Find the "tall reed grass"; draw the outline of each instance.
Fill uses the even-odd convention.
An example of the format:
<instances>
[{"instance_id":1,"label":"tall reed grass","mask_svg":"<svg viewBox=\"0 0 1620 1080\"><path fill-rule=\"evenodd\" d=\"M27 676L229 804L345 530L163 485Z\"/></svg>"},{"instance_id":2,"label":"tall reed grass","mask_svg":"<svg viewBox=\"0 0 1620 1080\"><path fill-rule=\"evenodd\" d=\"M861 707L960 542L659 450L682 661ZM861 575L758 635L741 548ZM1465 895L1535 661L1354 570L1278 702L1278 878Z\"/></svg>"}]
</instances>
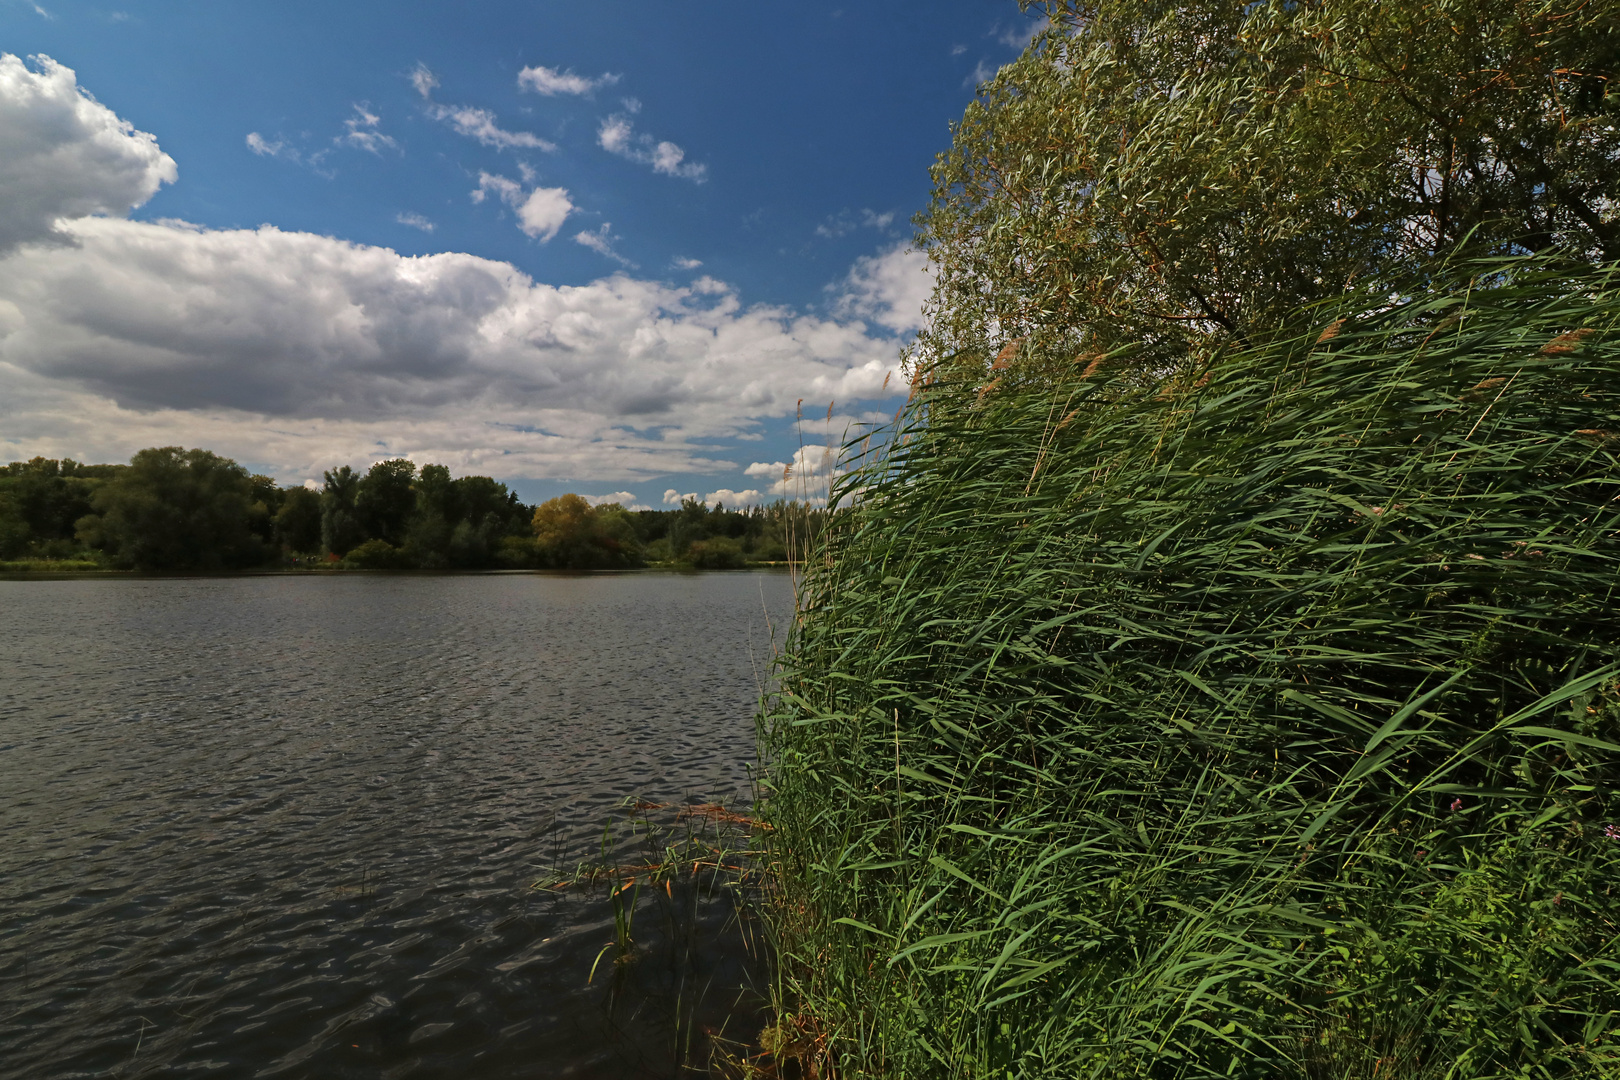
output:
<instances>
[{"instance_id":1,"label":"tall reed grass","mask_svg":"<svg viewBox=\"0 0 1620 1080\"><path fill-rule=\"evenodd\" d=\"M1454 286L1315 310L1309 329L1223 356L1177 381L1153 381L1118 354L1040 392L998 393L943 385L922 388L882 438L885 448L843 479L824 558L809 569L778 692L761 715L785 1029L808 1034L800 1072L851 1077L1619 1077L1620 687L1616 586L1620 563L1620 278L1528 263L1465 267Z\"/></svg>"}]
</instances>

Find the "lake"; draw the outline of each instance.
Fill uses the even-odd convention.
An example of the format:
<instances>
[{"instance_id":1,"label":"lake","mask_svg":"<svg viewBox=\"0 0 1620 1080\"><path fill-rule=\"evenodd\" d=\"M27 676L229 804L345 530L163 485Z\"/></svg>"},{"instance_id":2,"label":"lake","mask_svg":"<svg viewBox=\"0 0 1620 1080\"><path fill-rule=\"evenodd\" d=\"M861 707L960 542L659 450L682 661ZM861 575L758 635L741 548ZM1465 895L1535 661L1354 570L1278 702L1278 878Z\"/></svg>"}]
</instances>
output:
<instances>
[{"instance_id":1,"label":"lake","mask_svg":"<svg viewBox=\"0 0 1620 1080\"><path fill-rule=\"evenodd\" d=\"M745 1041L759 1031L763 964L749 944L747 906L711 874L635 893L634 953L617 963L608 887L538 888L586 860L629 867L647 860L649 825L680 835L713 822L682 808L719 801L746 812L754 753L753 710L793 607L785 573L612 575L320 575L0 581L0 1067L6 1077L666 1077L706 1060L711 1035Z\"/></svg>"}]
</instances>

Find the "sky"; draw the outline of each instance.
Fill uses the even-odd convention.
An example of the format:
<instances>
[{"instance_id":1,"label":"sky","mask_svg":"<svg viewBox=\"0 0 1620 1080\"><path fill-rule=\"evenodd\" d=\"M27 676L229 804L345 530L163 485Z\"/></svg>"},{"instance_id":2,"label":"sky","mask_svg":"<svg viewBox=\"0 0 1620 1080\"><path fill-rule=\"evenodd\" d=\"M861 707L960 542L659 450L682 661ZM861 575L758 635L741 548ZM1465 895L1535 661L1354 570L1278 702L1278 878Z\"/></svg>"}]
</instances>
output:
<instances>
[{"instance_id":1,"label":"sky","mask_svg":"<svg viewBox=\"0 0 1620 1080\"><path fill-rule=\"evenodd\" d=\"M1019 53L1039 24L1010 0L940 0L927 6L646 0L615 3L115 2L0 0L0 462L41 456L120 462L145 445L204 446L287 484L319 482L325 469L403 456L505 481L531 503L563 492L657 508L689 495L734 505L810 494L834 466L824 447L903 402L899 349L919 325L930 281L909 220L929 199L929 169L980 82Z\"/></svg>"}]
</instances>

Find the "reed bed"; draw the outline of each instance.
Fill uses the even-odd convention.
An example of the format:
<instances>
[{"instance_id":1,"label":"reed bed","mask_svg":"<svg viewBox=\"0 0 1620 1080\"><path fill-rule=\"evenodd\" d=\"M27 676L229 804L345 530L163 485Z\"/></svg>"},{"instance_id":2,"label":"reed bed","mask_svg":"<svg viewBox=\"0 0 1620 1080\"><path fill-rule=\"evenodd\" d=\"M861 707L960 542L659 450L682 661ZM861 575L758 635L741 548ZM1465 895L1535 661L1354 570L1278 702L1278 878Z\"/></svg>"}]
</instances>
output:
<instances>
[{"instance_id":1,"label":"reed bed","mask_svg":"<svg viewBox=\"0 0 1620 1080\"><path fill-rule=\"evenodd\" d=\"M1620 556L1620 278L1498 261L1406 297L1347 298L1266 345L1225 351L1200 370L1158 380L1133 367L1129 353L1085 358L1060 385L1020 392L925 384L835 493L844 503L804 581L800 614L760 724L770 786L764 805L782 1021L767 1037L795 1047L797 1075L915 1077L1573 1078L1619 1076L1620 880L1620 621L1614 608Z\"/></svg>"}]
</instances>

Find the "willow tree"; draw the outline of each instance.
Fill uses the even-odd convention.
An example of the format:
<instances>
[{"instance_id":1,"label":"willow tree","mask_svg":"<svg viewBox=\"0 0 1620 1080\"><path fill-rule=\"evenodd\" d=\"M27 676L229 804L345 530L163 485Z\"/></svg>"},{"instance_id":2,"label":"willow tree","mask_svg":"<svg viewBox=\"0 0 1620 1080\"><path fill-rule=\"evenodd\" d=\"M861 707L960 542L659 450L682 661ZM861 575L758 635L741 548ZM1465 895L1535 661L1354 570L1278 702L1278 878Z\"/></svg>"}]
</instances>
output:
<instances>
[{"instance_id":1,"label":"willow tree","mask_svg":"<svg viewBox=\"0 0 1620 1080\"><path fill-rule=\"evenodd\" d=\"M912 350L918 366L941 362L974 378L986 364L1007 369L1002 379L1041 378L1129 342L1149 371L1176 371L1221 343L1254 343L1310 301L1426 274L1465 241L1478 253L1558 250L1580 263L1620 259L1620 4L1613 0L1289 0L1245 4L1189 0L1056 0L1042 5L1049 28L980 91L935 167L932 204L919 218L920 238L938 272L929 325Z\"/></svg>"}]
</instances>

